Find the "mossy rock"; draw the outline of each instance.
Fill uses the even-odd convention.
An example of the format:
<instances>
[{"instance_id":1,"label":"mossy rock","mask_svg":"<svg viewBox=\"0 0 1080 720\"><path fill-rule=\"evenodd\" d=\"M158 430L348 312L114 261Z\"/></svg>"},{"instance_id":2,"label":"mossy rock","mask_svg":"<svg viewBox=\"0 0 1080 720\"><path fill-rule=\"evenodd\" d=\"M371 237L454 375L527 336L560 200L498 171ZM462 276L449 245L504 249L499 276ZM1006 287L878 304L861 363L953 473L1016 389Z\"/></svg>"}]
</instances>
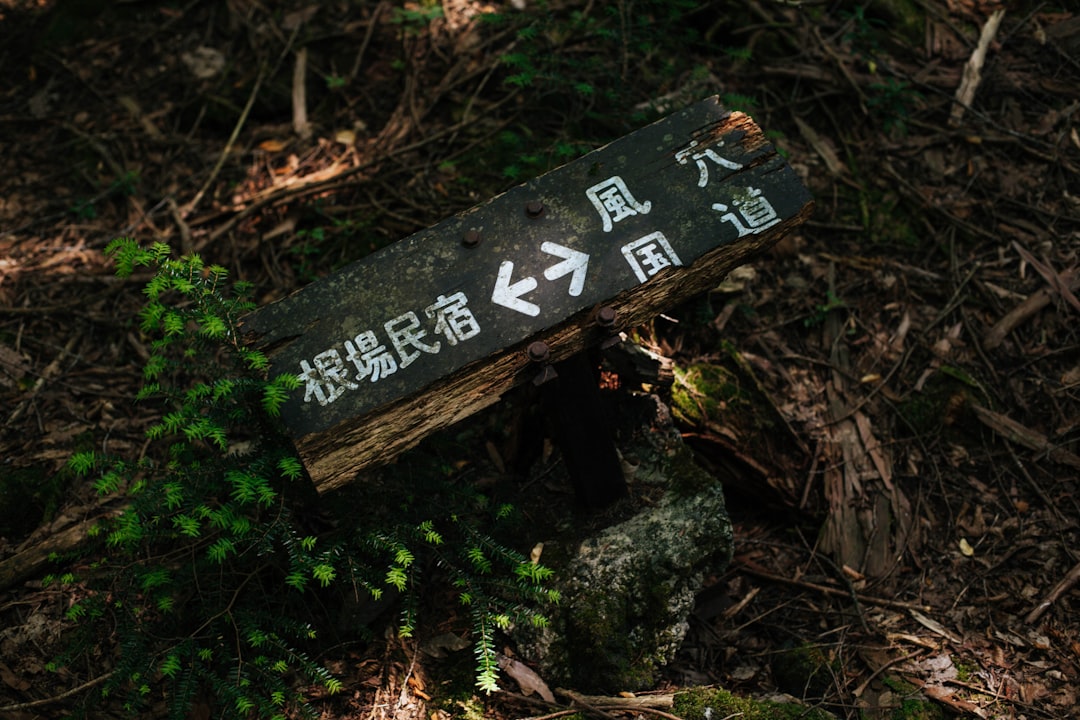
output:
<instances>
[{"instance_id":1,"label":"mossy rock","mask_svg":"<svg viewBox=\"0 0 1080 720\"><path fill-rule=\"evenodd\" d=\"M516 632L521 652L540 665L542 676L552 685L567 685L586 692L609 693L653 687L659 670L673 659L688 629L688 619L706 574L723 570L732 555L732 529L720 483L693 463L691 453L668 420L648 434L641 447L625 448L641 460L636 473L638 488L649 485L651 494L663 482L663 495L650 506L639 508L634 516L562 547L557 538L548 543L555 570L562 601L548 612L551 626L541 629L521 628Z\"/></svg>"},{"instance_id":2,"label":"mossy rock","mask_svg":"<svg viewBox=\"0 0 1080 720\"><path fill-rule=\"evenodd\" d=\"M695 688L675 695L672 713L685 720L716 720L729 717L737 717L741 720L835 720L835 716L825 711L807 706L797 702L780 702L772 700L757 700L736 696L725 690L717 688Z\"/></svg>"},{"instance_id":3,"label":"mossy rock","mask_svg":"<svg viewBox=\"0 0 1080 720\"><path fill-rule=\"evenodd\" d=\"M710 419L719 417L728 412L734 412L748 405L750 402L737 374L722 365L696 364L684 369L675 367L675 383L672 389L673 412L681 421L693 425L706 425Z\"/></svg>"}]
</instances>

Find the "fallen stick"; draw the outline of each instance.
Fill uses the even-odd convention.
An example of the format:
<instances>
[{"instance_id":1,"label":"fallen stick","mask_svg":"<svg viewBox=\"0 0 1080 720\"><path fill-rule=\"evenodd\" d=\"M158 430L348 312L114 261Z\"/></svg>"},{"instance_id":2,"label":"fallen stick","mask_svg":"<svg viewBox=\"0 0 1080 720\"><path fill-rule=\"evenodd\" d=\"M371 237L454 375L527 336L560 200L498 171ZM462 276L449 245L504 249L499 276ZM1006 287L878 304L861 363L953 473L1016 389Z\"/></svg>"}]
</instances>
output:
<instances>
[{"instance_id":1,"label":"fallen stick","mask_svg":"<svg viewBox=\"0 0 1080 720\"><path fill-rule=\"evenodd\" d=\"M737 571L765 580L816 591L828 595L850 599L854 596L860 603L897 609L931 612L932 607L907 602L869 596L841 589L789 578L751 569L745 566L740 566Z\"/></svg>"},{"instance_id":2,"label":"fallen stick","mask_svg":"<svg viewBox=\"0 0 1080 720\"><path fill-rule=\"evenodd\" d=\"M983 26L979 41L976 47L964 68L962 81L956 93L956 101L950 114L949 125L954 128L959 126L966 110L971 104L981 80L981 72L989 46L997 32L1005 13L1004 8L994 12Z\"/></svg>"},{"instance_id":3,"label":"fallen stick","mask_svg":"<svg viewBox=\"0 0 1080 720\"><path fill-rule=\"evenodd\" d=\"M1037 622L1050 606L1054 603L1066 592L1080 581L1080 563L1077 563L1066 575L1051 591L1042 602L1038 605L1026 616L1025 621L1029 624L1033 624Z\"/></svg>"},{"instance_id":4,"label":"fallen stick","mask_svg":"<svg viewBox=\"0 0 1080 720\"><path fill-rule=\"evenodd\" d=\"M1072 292L1080 290L1080 275L1073 267L1058 274L1046 265L1036 260L1019 246L1014 244L1021 254L1049 283L1050 287L1042 288L1028 297L1005 315L983 336L983 348L988 351L997 348L1011 332L1050 304L1056 294L1074 306L1078 302Z\"/></svg>"},{"instance_id":5,"label":"fallen stick","mask_svg":"<svg viewBox=\"0 0 1080 720\"><path fill-rule=\"evenodd\" d=\"M988 351L996 349L1013 330L1038 313L1052 302L1053 294L1049 288L1041 288L1007 313L983 336L983 348Z\"/></svg>"},{"instance_id":6,"label":"fallen stick","mask_svg":"<svg viewBox=\"0 0 1080 720\"><path fill-rule=\"evenodd\" d=\"M1051 443L1046 436L1019 423L1004 415L973 404L972 409L976 416L982 423L1001 436L1010 441L1040 453L1044 453L1052 461L1080 469L1080 456L1070 452Z\"/></svg>"}]
</instances>

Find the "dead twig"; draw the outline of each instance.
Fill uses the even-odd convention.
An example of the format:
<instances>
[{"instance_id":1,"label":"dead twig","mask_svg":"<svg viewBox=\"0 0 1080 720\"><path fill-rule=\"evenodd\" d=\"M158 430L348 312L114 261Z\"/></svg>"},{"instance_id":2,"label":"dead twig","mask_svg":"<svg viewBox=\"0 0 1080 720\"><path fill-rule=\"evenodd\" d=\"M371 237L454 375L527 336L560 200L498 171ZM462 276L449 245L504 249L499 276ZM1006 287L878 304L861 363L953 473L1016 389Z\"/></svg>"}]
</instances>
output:
<instances>
[{"instance_id":1,"label":"dead twig","mask_svg":"<svg viewBox=\"0 0 1080 720\"><path fill-rule=\"evenodd\" d=\"M573 703L594 714L609 720L616 720L616 718L605 710L600 709L599 707L594 705L584 696L569 690L561 689L556 689L557 693L573 701Z\"/></svg>"},{"instance_id":2,"label":"dead twig","mask_svg":"<svg viewBox=\"0 0 1080 720\"><path fill-rule=\"evenodd\" d=\"M983 350L990 351L999 347L1010 333L1038 313L1052 302L1053 292L1048 288L1041 288L1007 313L984 335L982 344Z\"/></svg>"},{"instance_id":3,"label":"dead twig","mask_svg":"<svg viewBox=\"0 0 1080 720\"><path fill-rule=\"evenodd\" d=\"M114 674L110 671L81 685L66 691L58 695L47 698L4 706L0 707L0 713L6 713L32 709L55 703L81 693L98 685L106 681Z\"/></svg>"},{"instance_id":4,"label":"dead twig","mask_svg":"<svg viewBox=\"0 0 1080 720\"><path fill-rule=\"evenodd\" d=\"M765 580L802 588L837 597L852 598L852 593L847 590L825 586L814 583L784 577L742 566L738 570L749 575ZM865 595L857 592L854 597L861 603L896 609L929 612L933 609L928 606Z\"/></svg>"},{"instance_id":5,"label":"dead twig","mask_svg":"<svg viewBox=\"0 0 1080 720\"><path fill-rule=\"evenodd\" d=\"M1066 592L1080 581L1080 563L1077 563L1066 575L1063 579L1059 581L1042 602L1030 611L1024 620L1029 624L1033 624L1037 622L1050 606L1054 603Z\"/></svg>"},{"instance_id":6,"label":"dead twig","mask_svg":"<svg viewBox=\"0 0 1080 720\"><path fill-rule=\"evenodd\" d=\"M267 69L265 64L260 70L244 108L212 171L192 200L185 205L181 213L181 217L186 217L193 212L220 172L234 145L244 125L257 97L262 84L267 75Z\"/></svg>"},{"instance_id":7,"label":"dead twig","mask_svg":"<svg viewBox=\"0 0 1080 720\"><path fill-rule=\"evenodd\" d=\"M1012 246L1025 261L1030 265L1045 279L1052 289L1077 310L1080 311L1080 302L1072 292L1071 287L1075 279L1075 268L1071 268L1061 273L1056 272L1049 263L1039 260L1017 242L1013 241Z\"/></svg>"},{"instance_id":8,"label":"dead twig","mask_svg":"<svg viewBox=\"0 0 1080 720\"><path fill-rule=\"evenodd\" d=\"M1005 439L1045 455L1052 461L1075 468L1080 469L1080 456L1051 443L1046 436L1004 415L973 404L971 407L977 418L986 426Z\"/></svg>"},{"instance_id":9,"label":"dead twig","mask_svg":"<svg viewBox=\"0 0 1080 720\"><path fill-rule=\"evenodd\" d=\"M304 140L310 139L312 132L311 124L308 119L306 97L307 48L300 48L296 53L293 78L292 95L293 117L293 129L297 136Z\"/></svg>"},{"instance_id":10,"label":"dead twig","mask_svg":"<svg viewBox=\"0 0 1080 720\"><path fill-rule=\"evenodd\" d=\"M907 661L924 653L924 650L918 650L911 653L895 658L879 667L857 687L853 690L852 695L857 698L861 697L862 695L872 682L882 674L889 668Z\"/></svg>"},{"instance_id":11,"label":"dead twig","mask_svg":"<svg viewBox=\"0 0 1080 720\"><path fill-rule=\"evenodd\" d=\"M59 371L60 364L64 357L72 354L72 350L81 338L81 333L75 333L68 341L62 351L50 363L41 374L5 423L5 427L10 427L23 413L39 392L46 382L50 381Z\"/></svg>"},{"instance_id":12,"label":"dead twig","mask_svg":"<svg viewBox=\"0 0 1080 720\"><path fill-rule=\"evenodd\" d=\"M985 62L987 51L997 32L1005 13L1005 9L999 9L992 14L983 27L978 43L964 68L962 81L956 92L956 103L953 107L950 115L949 126L955 128L959 126L966 110L971 104L981 80L981 70Z\"/></svg>"}]
</instances>

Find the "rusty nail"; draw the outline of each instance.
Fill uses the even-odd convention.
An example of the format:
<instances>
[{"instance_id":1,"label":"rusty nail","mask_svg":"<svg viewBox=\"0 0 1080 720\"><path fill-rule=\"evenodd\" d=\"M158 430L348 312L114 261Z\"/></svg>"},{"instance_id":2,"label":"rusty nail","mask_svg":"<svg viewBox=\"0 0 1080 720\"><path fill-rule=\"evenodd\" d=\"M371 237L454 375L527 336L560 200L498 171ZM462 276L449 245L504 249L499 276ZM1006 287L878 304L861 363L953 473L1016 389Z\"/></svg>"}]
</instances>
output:
<instances>
[{"instance_id":1,"label":"rusty nail","mask_svg":"<svg viewBox=\"0 0 1080 720\"><path fill-rule=\"evenodd\" d=\"M482 239L482 234L477 230L471 229L466 231L463 237L462 242L463 245L468 248L474 248L479 245Z\"/></svg>"},{"instance_id":2,"label":"rusty nail","mask_svg":"<svg viewBox=\"0 0 1080 720\"><path fill-rule=\"evenodd\" d=\"M620 333L615 333L610 336L600 343L599 348L602 350L606 350L614 346L620 344L624 339Z\"/></svg>"},{"instance_id":3,"label":"rusty nail","mask_svg":"<svg viewBox=\"0 0 1080 720\"><path fill-rule=\"evenodd\" d=\"M530 360L537 363L544 362L549 358L550 352L549 346L544 341L535 341L527 347L527 354Z\"/></svg>"},{"instance_id":4,"label":"rusty nail","mask_svg":"<svg viewBox=\"0 0 1080 720\"><path fill-rule=\"evenodd\" d=\"M551 380L555 379L558 375L555 369L549 365L544 365L542 369L534 378L532 382L535 386L539 386Z\"/></svg>"},{"instance_id":5,"label":"rusty nail","mask_svg":"<svg viewBox=\"0 0 1080 720\"><path fill-rule=\"evenodd\" d=\"M543 203L537 200L526 202L525 209L526 215L531 218L538 218L544 213L545 207Z\"/></svg>"},{"instance_id":6,"label":"rusty nail","mask_svg":"<svg viewBox=\"0 0 1080 720\"><path fill-rule=\"evenodd\" d=\"M614 326L617 315L615 309L609 306L603 306L598 309L596 317L598 325L605 328L610 328Z\"/></svg>"}]
</instances>

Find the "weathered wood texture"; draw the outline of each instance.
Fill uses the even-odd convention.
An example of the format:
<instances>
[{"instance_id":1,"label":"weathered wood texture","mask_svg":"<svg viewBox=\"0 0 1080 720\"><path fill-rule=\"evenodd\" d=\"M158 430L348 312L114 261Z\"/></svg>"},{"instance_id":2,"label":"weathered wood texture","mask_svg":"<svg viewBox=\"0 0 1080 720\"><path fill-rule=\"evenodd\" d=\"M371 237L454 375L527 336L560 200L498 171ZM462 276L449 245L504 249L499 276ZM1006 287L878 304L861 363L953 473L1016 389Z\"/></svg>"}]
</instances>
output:
<instances>
[{"instance_id":1,"label":"weathered wood texture","mask_svg":"<svg viewBox=\"0 0 1080 720\"><path fill-rule=\"evenodd\" d=\"M282 411L303 460L321 493L342 486L365 467L386 462L421 439L494 403L509 388L535 377L538 368L524 350L535 339L548 343L551 363L563 360L692 296L714 287L729 271L767 249L810 215L813 201L804 186L747 115L725 111L714 97L647 127L473 209L405 239L245 318L247 339L270 355L274 372L296 372L304 384ZM597 322L597 310L604 305L616 310L614 328Z\"/></svg>"}]
</instances>

